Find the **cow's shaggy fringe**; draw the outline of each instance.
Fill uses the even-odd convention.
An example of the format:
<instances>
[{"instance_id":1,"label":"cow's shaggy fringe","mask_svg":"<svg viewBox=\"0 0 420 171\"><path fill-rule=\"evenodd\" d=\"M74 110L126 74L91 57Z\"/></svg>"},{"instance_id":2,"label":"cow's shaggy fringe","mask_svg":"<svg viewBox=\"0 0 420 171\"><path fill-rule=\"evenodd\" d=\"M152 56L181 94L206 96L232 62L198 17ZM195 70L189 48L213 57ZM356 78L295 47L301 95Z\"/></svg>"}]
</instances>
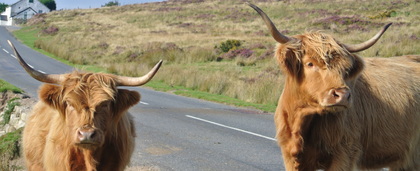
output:
<instances>
[{"instance_id":1,"label":"cow's shaggy fringe","mask_svg":"<svg viewBox=\"0 0 420 171\"><path fill-rule=\"evenodd\" d=\"M276 50L276 57L280 65L282 66L281 69L289 68L291 70L286 72L293 75L297 74L301 69L301 64L304 54L312 54L310 58L314 59L321 63L323 63L330 69L334 68L336 71L341 72L343 71L347 74L349 74L349 70L356 61L353 60L353 58L340 58L340 56L355 56L349 52L330 35L322 33L321 31L316 31L314 32L308 32L304 34L295 36L296 39L293 40L284 44L278 44ZM292 61L290 59L296 59ZM289 60L282 60L287 59Z\"/></svg>"},{"instance_id":2,"label":"cow's shaggy fringe","mask_svg":"<svg viewBox=\"0 0 420 171\"><path fill-rule=\"evenodd\" d=\"M328 66L330 65L330 61L340 56L350 56L350 54L347 50L337 43L337 42L331 35L325 34L320 31L315 31L317 32L308 32L304 34L303 33L302 49L308 49L312 50L315 55L312 57L314 58L320 62L322 62L326 65Z\"/></svg>"}]
</instances>

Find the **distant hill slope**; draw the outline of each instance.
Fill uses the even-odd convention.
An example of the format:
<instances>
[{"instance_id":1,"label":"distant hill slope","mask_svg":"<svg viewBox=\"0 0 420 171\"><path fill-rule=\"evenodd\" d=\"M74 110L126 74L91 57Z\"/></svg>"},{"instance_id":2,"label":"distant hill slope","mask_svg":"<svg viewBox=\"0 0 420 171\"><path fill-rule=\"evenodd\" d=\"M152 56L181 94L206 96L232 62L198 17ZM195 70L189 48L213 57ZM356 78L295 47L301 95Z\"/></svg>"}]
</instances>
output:
<instances>
[{"instance_id":1,"label":"distant hill slope","mask_svg":"<svg viewBox=\"0 0 420 171\"><path fill-rule=\"evenodd\" d=\"M111 72L126 75L139 75L145 72L159 59L164 59L165 63L156 79L171 85L179 85L202 91L225 95L250 102L275 105L281 88L282 77L272 56L275 41L270 37L264 24L258 14L245 4L245 0L171 0L164 2L151 3L92 9L55 11L45 15L41 15L29 21L26 30L38 29L35 46L75 63L99 65L106 68ZM251 1L262 8L284 34L293 35L312 30L322 30L335 36L339 41L349 43L359 43L371 37L384 25L390 22L394 23L376 45L360 54L364 56L381 56L386 57L407 54L420 54L420 3L415 0L384 1L380 0L367 1L351 0L324 1L310 0L302 1L287 0L283 1L271 0L256 0ZM240 44L227 53L222 50L228 44L227 40L237 40Z\"/></svg>"}]
</instances>

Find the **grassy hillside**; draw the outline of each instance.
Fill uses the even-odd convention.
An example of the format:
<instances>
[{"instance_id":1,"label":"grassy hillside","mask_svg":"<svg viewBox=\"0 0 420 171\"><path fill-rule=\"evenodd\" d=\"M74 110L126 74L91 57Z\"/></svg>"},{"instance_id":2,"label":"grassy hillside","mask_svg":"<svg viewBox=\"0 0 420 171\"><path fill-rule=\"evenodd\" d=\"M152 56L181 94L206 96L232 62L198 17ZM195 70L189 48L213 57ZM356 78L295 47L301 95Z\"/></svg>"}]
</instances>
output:
<instances>
[{"instance_id":1,"label":"grassy hillside","mask_svg":"<svg viewBox=\"0 0 420 171\"><path fill-rule=\"evenodd\" d=\"M131 5L116 7L106 7L95 9L55 11L35 18L28 22L27 27L16 34L31 35L36 39L31 40L34 46L76 64L95 65L105 68L108 72L132 76L144 74L160 59L165 59L164 65L154 79L155 87L162 85L170 85L179 94L190 95L189 91L182 91L179 86L194 90L216 94L215 99L222 95L251 103L264 105L257 107L273 112L282 88L283 78L273 57L275 42L269 35L266 28L258 14L240 0L172 0L165 2ZM420 3L416 0L385 1L379 0L366 1L350 0L335 2L326 2L313 0L301 1L255 0L251 1L262 8L284 34L293 35L312 30L320 30L333 35L343 43L359 43L370 38L384 25L390 22L394 23L376 45L359 54L363 56L376 56L385 57L409 54L420 54Z\"/></svg>"}]
</instances>

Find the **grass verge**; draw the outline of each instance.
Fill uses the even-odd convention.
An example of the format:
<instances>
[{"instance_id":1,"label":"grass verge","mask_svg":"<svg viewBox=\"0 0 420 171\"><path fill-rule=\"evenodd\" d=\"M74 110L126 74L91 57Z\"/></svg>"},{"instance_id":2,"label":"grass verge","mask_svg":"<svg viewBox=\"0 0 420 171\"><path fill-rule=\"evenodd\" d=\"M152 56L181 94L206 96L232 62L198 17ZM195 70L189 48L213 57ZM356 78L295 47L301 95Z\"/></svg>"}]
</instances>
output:
<instances>
[{"instance_id":1,"label":"grass verge","mask_svg":"<svg viewBox=\"0 0 420 171\"><path fill-rule=\"evenodd\" d=\"M15 93L23 93L23 90L22 90L15 86L5 81L0 79L0 92L5 92L9 90Z\"/></svg>"},{"instance_id":2,"label":"grass verge","mask_svg":"<svg viewBox=\"0 0 420 171\"><path fill-rule=\"evenodd\" d=\"M14 36L24 44L29 47L43 54L59 61L67 65L73 66L75 68L88 71L97 72L106 72L107 70L103 68L92 65L81 65L72 63L57 56L42 49L38 48L35 47L35 41L39 40L40 39L49 39L45 37L40 38L39 36L40 30L39 28L28 27L24 27L21 29L17 30L13 32Z\"/></svg>"},{"instance_id":3,"label":"grass verge","mask_svg":"<svg viewBox=\"0 0 420 171\"><path fill-rule=\"evenodd\" d=\"M227 96L218 94L214 94L196 90L188 88L181 86L176 86L170 85L161 81L152 80L145 85L159 91L172 92L179 95L191 97L221 103L243 107L250 107L268 112L274 112L276 107L275 105L257 104L248 102ZM17 39L19 39L24 44L41 53L59 61L78 69L94 72L99 72L112 73L105 68L92 65L87 65L75 64L67 60L58 57L42 49L37 48L34 46L35 42L39 39L37 35L38 35L41 29L35 29L31 27L26 27L15 31L13 33ZM44 37L41 39L49 39Z\"/></svg>"},{"instance_id":4,"label":"grass verge","mask_svg":"<svg viewBox=\"0 0 420 171\"><path fill-rule=\"evenodd\" d=\"M22 161L19 160L21 154L21 150L20 150L23 127L19 129L11 132L10 132L0 137L0 170L14 171L21 170L25 170L22 166ZM7 103L7 107L5 107L6 111L4 111L3 119L5 124L9 122L11 113L14 109L14 107L20 105L19 102L15 102L19 98L11 98ZM23 93L23 91L17 87L5 81L0 79L0 92L2 93L7 91L11 91L15 93Z\"/></svg>"},{"instance_id":5,"label":"grass verge","mask_svg":"<svg viewBox=\"0 0 420 171\"><path fill-rule=\"evenodd\" d=\"M19 170L24 170L24 168L23 167L19 165L17 160L20 156L21 151L20 150L20 140L21 142L23 128L17 130L16 131L10 132L0 137L0 170L14 171Z\"/></svg>"}]
</instances>

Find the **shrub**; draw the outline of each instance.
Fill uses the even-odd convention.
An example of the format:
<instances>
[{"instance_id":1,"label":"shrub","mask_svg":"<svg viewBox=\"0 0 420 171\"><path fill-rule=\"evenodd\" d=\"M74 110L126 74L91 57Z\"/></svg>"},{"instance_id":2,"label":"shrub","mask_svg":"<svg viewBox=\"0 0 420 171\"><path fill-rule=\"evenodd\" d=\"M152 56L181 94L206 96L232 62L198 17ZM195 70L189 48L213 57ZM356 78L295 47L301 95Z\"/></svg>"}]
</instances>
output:
<instances>
[{"instance_id":1,"label":"shrub","mask_svg":"<svg viewBox=\"0 0 420 171\"><path fill-rule=\"evenodd\" d=\"M387 10L385 11L380 13L372 16L369 16L370 19L379 19L386 18L395 17L397 14L398 13L394 10Z\"/></svg>"},{"instance_id":2,"label":"shrub","mask_svg":"<svg viewBox=\"0 0 420 171\"><path fill-rule=\"evenodd\" d=\"M0 12L4 12L6 8L7 6L8 8L8 4L2 3L0 3Z\"/></svg>"},{"instance_id":3,"label":"shrub","mask_svg":"<svg viewBox=\"0 0 420 171\"><path fill-rule=\"evenodd\" d=\"M110 1L103 5L102 7L118 6L120 5L118 1L116 0L114 1Z\"/></svg>"},{"instance_id":4,"label":"shrub","mask_svg":"<svg viewBox=\"0 0 420 171\"><path fill-rule=\"evenodd\" d=\"M228 40L224 42L221 42L219 46L217 46L215 47L219 49L223 52L226 52L224 53L231 51L229 50L234 50L238 48L240 45L241 47L241 42L238 40Z\"/></svg>"},{"instance_id":5,"label":"shrub","mask_svg":"<svg viewBox=\"0 0 420 171\"><path fill-rule=\"evenodd\" d=\"M49 35L57 34L56 33L60 30L56 27L54 26L50 26L45 29L41 31L43 32L42 33Z\"/></svg>"}]
</instances>

